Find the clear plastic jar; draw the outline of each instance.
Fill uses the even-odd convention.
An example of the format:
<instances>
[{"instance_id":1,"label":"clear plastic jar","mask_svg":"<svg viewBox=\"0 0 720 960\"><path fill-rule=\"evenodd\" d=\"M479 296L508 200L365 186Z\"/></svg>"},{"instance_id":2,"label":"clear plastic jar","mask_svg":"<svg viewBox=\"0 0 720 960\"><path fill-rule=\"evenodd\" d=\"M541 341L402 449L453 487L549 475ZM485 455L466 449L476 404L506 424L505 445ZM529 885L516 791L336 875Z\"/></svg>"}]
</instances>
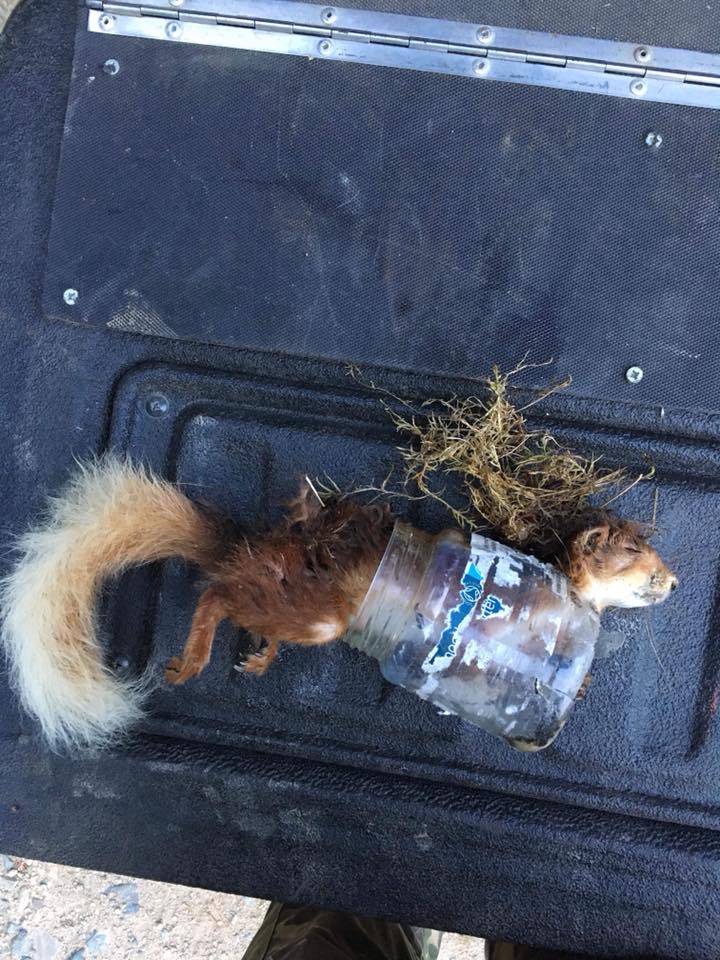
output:
<instances>
[{"instance_id":1,"label":"clear plastic jar","mask_svg":"<svg viewBox=\"0 0 720 960\"><path fill-rule=\"evenodd\" d=\"M479 726L522 750L541 750L554 740L565 722L592 663L600 625L597 613L574 594L570 581L555 568L480 535L467 538L458 530L451 530L434 537L405 524L397 524L370 588L345 640L352 646L376 658L386 679Z\"/></svg>"}]
</instances>

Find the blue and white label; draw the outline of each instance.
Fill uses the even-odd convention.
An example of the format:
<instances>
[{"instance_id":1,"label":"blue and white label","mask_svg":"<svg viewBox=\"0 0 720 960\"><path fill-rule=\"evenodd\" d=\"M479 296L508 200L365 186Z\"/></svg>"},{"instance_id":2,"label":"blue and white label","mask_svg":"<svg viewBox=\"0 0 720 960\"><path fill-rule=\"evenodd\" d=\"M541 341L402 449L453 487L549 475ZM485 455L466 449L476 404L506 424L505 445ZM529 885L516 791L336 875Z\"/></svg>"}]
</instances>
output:
<instances>
[{"instance_id":1,"label":"blue and white label","mask_svg":"<svg viewBox=\"0 0 720 960\"><path fill-rule=\"evenodd\" d=\"M428 655L423 665L424 672L433 673L443 670L455 657L463 632L475 617L484 620L507 617L512 608L493 593L483 597L486 577L479 567L479 558L476 554L471 556L461 579L461 589L458 604L449 611L445 627L438 642Z\"/></svg>"},{"instance_id":2,"label":"blue and white label","mask_svg":"<svg viewBox=\"0 0 720 960\"><path fill-rule=\"evenodd\" d=\"M510 609L500 598L494 595L489 595L483 601L481 605L480 615L482 619L488 619L496 617L505 617Z\"/></svg>"},{"instance_id":3,"label":"blue and white label","mask_svg":"<svg viewBox=\"0 0 720 960\"><path fill-rule=\"evenodd\" d=\"M457 651L458 642L464 629L472 619L478 603L482 596L484 577L472 558L468 563L461 579L460 601L449 613L446 625L437 644L428 656L423 666L424 672L435 672L441 670L451 662Z\"/></svg>"}]
</instances>

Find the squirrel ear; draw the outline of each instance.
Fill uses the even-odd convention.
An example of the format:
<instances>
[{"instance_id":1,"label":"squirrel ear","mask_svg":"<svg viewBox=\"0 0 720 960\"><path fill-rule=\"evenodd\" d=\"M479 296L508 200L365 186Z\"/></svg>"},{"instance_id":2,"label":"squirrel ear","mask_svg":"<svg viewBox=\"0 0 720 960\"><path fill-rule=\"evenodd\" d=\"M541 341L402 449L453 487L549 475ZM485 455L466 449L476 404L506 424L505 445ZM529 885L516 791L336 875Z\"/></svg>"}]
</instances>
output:
<instances>
[{"instance_id":1,"label":"squirrel ear","mask_svg":"<svg viewBox=\"0 0 720 960\"><path fill-rule=\"evenodd\" d=\"M609 536L609 528L607 524L603 524L582 531L578 534L577 543L582 553L588 555L595 553L596 551L607 544Z\"/></svg>"}]
</instances>

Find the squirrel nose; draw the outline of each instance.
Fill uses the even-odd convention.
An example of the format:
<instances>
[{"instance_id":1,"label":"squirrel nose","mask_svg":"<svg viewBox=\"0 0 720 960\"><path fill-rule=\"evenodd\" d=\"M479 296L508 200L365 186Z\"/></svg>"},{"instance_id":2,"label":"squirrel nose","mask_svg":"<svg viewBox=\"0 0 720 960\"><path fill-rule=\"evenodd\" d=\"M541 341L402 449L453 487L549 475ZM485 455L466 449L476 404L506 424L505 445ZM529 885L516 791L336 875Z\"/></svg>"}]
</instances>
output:
<instances>
[{"instance_id":1,"label":"squirrel nose","mask_svg":"<svg viewBox=\"0 0 720 960\"><path fill-rule=\"evenodd\" d=\"M670 582L669 587L671 592L675 591L679 585L677 577L673 575L670 580Z\"/></svg>"}]
</instances>

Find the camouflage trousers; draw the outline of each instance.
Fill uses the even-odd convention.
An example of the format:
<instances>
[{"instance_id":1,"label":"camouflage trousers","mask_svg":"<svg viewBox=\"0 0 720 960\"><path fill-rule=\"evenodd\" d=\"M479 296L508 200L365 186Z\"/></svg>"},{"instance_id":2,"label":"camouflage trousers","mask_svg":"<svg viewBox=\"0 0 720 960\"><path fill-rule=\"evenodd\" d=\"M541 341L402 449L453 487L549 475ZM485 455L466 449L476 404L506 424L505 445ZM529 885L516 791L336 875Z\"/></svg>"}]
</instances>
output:
<instances>
[{"instance_id":1,"label":"camouflage trousers","mask_svg":"<svg viewBox=\"0 0 720 960\"><path fill-rule=\"evenodd\" d=\"M244 955L243 960L437 960L442 936L441 932L344 913L272 903L261 926ZM593 960L586 956L502 943L486 942L484 949L478 944L478 960L559 960Z\"/></svg>"}]
</instances>

